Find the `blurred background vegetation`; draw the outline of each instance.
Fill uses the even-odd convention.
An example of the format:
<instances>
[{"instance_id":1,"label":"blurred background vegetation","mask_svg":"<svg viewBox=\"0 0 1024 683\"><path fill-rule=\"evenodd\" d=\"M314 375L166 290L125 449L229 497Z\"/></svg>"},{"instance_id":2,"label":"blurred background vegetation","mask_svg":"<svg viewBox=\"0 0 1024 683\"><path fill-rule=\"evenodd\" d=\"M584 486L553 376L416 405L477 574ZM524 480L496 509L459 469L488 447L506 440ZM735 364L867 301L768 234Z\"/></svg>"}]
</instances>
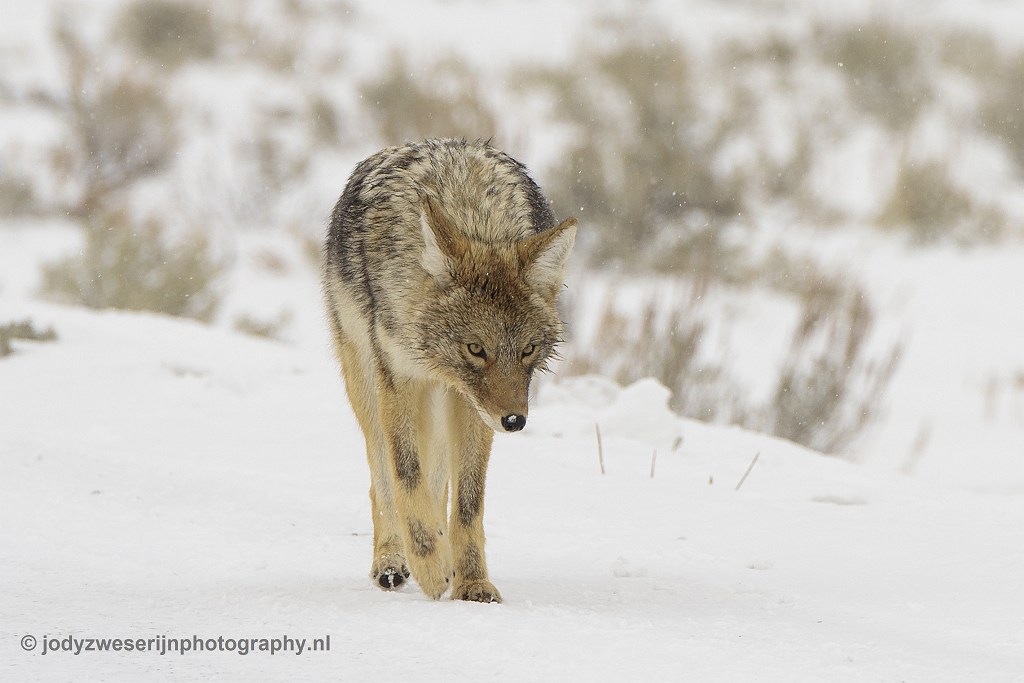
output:
<instances>
[{"instance_id":1,"label":"blurred background vegetation","mask_svg":"<svg viewBox=\"0 0 1024 683\"><path fill-rule=\"evenodd\" d=\"M530 166L560 216L576 214L583 225L575 259L577 290L566 301L565 317L578 333L567 349L563 372L601 372L626 381L653 374L674 391L674 407L687 415L759 428L829 452L842 452L872 420L900 356L900 342L872 343L875 310L862 284L793 246L844 231L869 231L912 248L937 244L974 245L1022 238L1021 202L992 188L1017 187L1024 172L1024 51L1003 48L986 32L953 25L910 23L880 14L828 21L814 15L695 47L644 11L599 11L589 37L558 63L481 67L453 52L424 58L397 48L369 69L338 38L361 30L358 5L280 0L253 5L172 0L125 0L100 13L83 4L54 4L50 41L58 76L37 85L0 72L0 108L50 120L50 133L27 140L8 135L0 157L0 226L29 218L69 218L82 232L81 250L46 266L40 280L47 296L88 306L149 310L207 320L216 317L232 231L278 231L297 241L313 270L326 215L353 164L379 147L436 135L491 139ZM713 346L716 302L756 290L788 303L792 324L770 388L749 392ZM617 296L621 288L588 285L639 278L666 284L672 295ZM236 319L237 329L276 337L291 319L287 311L266 320ZM267 269L286 268L270 256Z\"/></svg>"}]
</instances>

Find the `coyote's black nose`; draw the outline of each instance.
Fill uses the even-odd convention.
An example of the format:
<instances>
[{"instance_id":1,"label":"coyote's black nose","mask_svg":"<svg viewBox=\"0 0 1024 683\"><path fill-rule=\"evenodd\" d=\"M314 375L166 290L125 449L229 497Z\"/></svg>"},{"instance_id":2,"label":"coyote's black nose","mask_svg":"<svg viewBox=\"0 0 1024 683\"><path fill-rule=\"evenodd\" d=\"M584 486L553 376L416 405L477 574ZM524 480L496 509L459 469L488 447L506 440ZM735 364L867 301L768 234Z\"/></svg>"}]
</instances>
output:
<instances>
[{"instance_id":1,"label":"coyote's black nose","mask_svg":"<svg viewBox=\"0 0 1024 683\"><path fill-rule=\"evenodd\" d=\"M525 426L526 420L526 416L515 414L511 414L501 418L502 427L509 432L521 431Z\"/></svg>"}]
</instances>

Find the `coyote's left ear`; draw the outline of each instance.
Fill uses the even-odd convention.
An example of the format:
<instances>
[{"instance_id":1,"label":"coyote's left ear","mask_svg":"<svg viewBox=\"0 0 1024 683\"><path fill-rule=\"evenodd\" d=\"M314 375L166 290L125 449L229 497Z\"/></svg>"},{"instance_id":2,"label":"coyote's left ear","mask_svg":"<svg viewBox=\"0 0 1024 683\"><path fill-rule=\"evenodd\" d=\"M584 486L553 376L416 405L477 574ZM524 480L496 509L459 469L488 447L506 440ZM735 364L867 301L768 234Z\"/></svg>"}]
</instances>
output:
<instances>
[{"instance_id":1,"label":"coyote's left ear","mask_svg":"<svg viewBox=\"0 0 1024 683\"><path fill-rule=\"evenodd\" d=\"M536 291L549 298L554 299L563 282L564 269L575 239L577 222L576 218L568 218L559 225L531 236L522 242L519 247L521 256L525 264L527 281Z\"/></svg>"}]
</instances>

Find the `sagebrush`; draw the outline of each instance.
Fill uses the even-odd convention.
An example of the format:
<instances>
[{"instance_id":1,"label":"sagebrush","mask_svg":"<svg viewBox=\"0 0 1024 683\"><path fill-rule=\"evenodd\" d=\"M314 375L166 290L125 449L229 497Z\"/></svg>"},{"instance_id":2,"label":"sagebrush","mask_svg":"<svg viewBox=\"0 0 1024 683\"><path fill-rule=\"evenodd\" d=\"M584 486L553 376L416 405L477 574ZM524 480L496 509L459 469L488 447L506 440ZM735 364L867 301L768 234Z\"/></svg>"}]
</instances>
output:
<instances>
[{"instance_id":1,"label":"sagebrush","mask_svg":"<svg viewBox=\"0 0 1024 683\"><path fill-rule=\"evenodd\" d=\"M11 341L17 339L35 341L53 341L58 338L52 326L41 330L29 319L0 323L0 358L9 355L13 352Z\"/></svg>"},{"instance_id":2,"label":"sagebrush","mask_svg":"<svg viewBox=\"0 0 1024 683\"><path fill-rule=\"evenodd\" d=\"M110 210L93 219L85 230L85 244L80 254L46 265L43 272L43 292L53 298L94 308L114 308L151 311L203 320L211 319L220 300L214 284L222 269L221 264L216 260L206 237L196 232L174 239L164 223L157 217L136 221L125 210Z\"/></svg>"}]
</instances>

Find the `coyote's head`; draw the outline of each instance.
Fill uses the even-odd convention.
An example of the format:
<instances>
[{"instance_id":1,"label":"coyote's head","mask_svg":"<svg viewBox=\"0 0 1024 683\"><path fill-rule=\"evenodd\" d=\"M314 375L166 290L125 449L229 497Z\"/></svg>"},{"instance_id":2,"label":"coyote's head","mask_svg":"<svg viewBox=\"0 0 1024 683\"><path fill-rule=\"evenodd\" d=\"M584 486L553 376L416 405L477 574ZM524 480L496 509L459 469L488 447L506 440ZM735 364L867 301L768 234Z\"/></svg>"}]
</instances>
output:
<instances>
[{"instance_id":1,"label":"coyote's head","mask_svg":"<svg viewBox=\"0 0 1024 683\"><path fill-rule=\"evenodd\" d=\"M564 268L576 235L576 218L569 218L557 226L505 244L485 244L458 230L449 216L433 199L422 199L420 220L424 246L420 261L434 290L418 320L421 360L470 400L485 423L495 431L514 432L524 428L528 411L528 391L533 372L544 369L562 336L562 324L556 309L556 296L562 284Z\"/></svg>"}]
</instances>

